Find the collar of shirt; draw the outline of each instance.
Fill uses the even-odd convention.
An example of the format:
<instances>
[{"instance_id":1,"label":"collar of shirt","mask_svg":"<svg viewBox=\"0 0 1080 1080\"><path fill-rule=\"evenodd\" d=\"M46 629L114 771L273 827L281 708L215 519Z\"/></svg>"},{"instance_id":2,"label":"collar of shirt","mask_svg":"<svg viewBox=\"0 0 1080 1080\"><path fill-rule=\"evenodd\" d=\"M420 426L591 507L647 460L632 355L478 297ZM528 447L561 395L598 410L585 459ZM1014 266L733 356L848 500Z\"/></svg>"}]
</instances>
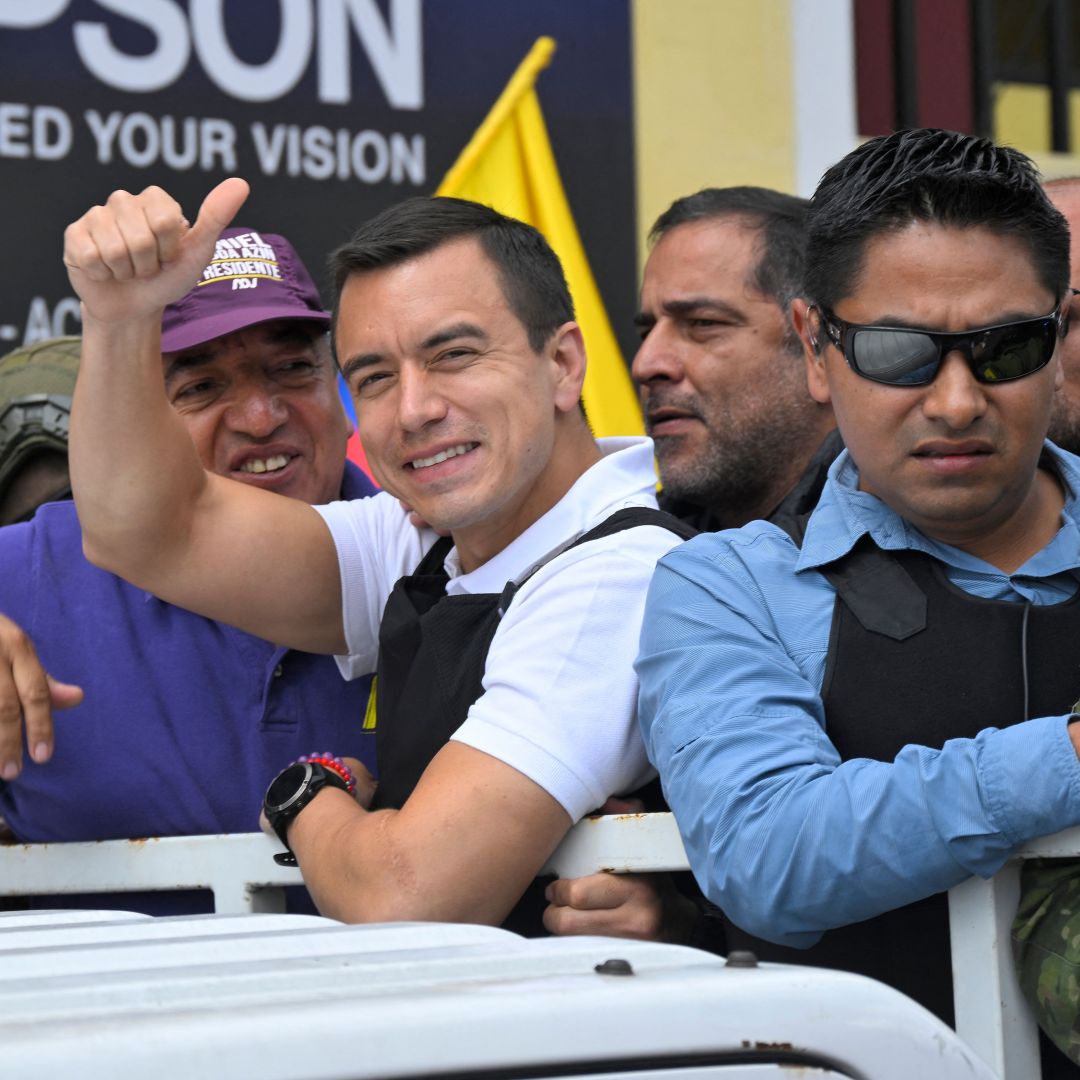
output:
<instances>
[{"instance_id":1,"label":"collar of shirt","mask_svg":"<svg viewBox=\"0 0 1080 1080\"><path fill-rule=\"evenodd\" d=\"M619 509L629 506L656 506L655 491L656 480L652 439L638 437L609 437L596 440L603 457L582 475L558 503L500 552L474 571L462 575L455 548L443 563L450 580L447 586L447 595L501 592L508 581L524 579L532 568L547 561L551 556Z\"/></svg>"},{"instance_id":2,"label":"collar of shirt","mask_svg":"<svg viewBox=\"0 0 1080 1080\"><path fill-rule=\"evenodd\" d=\"M858 489L859 470L846 449L833 463L819 503L808 521L801 551L796 566L797 571L817 568L845 555L864 534L869 533L879 548L886 550L920 549L959 571L1003 576L1000 570L959 549L928 538L875 496ZM1015 571L1011 577L1047 578L1064 572L1076 576L1080 560L1080 459L1046 441L1040 465L1056 473L1066 491L1061 527L1051 542Z\"/></svg>"}]
</instances>

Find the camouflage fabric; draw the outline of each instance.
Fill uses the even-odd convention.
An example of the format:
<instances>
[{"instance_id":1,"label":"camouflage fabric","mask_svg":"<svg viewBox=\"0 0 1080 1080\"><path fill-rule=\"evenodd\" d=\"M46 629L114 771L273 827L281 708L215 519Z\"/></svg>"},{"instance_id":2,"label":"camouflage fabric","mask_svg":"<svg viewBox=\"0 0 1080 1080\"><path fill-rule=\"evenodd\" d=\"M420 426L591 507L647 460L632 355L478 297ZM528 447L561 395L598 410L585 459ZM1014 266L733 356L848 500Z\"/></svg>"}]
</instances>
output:
<instances>
[{"instance_id":1,"label":"camouflage fabric","mask_svg":"<svg viewBox=\"0 0 1080 1080\"><path fill-rule=\"evenodd\" d=\"M69 413L80 356L81 339L77 337L62 337L44 340L15 350L0 358L0 493L27 459L42 451L50 450L66 454Z\"/></svg>"},{"instance_id":2,"label":"camouflage fabric","mask_svg":"<svg viewBox=\"0 0 1080 1080\"><path fill-rule=\"evenodd\" d=\"M1044 1032L1071 1061L1080 1065L1080 859L1037 859L1025 861L1021 873L1021 898L1011 932L1014 961L1022 990Z\"/></svg>"},{"instance_id":3,"label":"camouflage fabric","mask_svg":"<svg viewBox=\"0 0 1080 1080\"><path fill-rule=\"evenodd\" d=\"M12 401L31 394L72 395L79 363L81 338L74 336L42 340L13 350L0 358L0 410Z\"/></svg>"}]
</instances>

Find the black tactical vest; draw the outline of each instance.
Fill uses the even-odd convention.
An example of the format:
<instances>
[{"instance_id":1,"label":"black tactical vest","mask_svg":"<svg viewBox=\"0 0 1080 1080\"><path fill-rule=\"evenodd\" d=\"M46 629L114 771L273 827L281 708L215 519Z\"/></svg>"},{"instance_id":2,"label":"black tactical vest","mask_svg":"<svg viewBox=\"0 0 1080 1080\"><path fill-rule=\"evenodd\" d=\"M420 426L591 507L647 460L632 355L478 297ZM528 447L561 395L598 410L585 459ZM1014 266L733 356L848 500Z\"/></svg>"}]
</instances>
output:
<instances>
[{"instance_id":1,"label":"black tactical vest","mask_svg":"<svg viewBox=\"0 0 1080 1080\"><path fill-rule=\"evenodd\" d=\"M822 692L827 734L843 759L864 758L890 762L909 743L940 749L948 738L971 738L987 727L1003 728L1030 718L1068 713L1080 694L1080 593L1056 606L984 599L968 594L948 581L939 561L919 551L883 552L865 535L850 553L821 570L837 590ZM946 893L937 895L866 921L830 931L810 950L790 949L757 939L728 924L729 948L750 948L762 959L837 968L871 976L911 996L948 1023L954 1023ZM801 543L801 528L793 536Z\"/></svg>"},{"instance_id":2,"label":"black tactical vest","mask_svg":"<svg viewBox=\"0 0 1080 1080\"><path fill-rule=\"evenodd\" d=\"M388 599L381 622L377 678L377 718L376 743L379 783L372 809L400 808L414 789L424 769L464 721L470 707L483 693L482 680L490 644L500 621L524 580L508 583L501 593L446 596L447 575L442 566L453 542L447 537L433 545L413 574L399 579ZM644 507L622 509L576 540L566 550L637 526L658 525L687 540L695 531L662 511ZM503 924L506 928L534 936L542 934L543 884L538 878Z\"/></svg>"}]
</instances>

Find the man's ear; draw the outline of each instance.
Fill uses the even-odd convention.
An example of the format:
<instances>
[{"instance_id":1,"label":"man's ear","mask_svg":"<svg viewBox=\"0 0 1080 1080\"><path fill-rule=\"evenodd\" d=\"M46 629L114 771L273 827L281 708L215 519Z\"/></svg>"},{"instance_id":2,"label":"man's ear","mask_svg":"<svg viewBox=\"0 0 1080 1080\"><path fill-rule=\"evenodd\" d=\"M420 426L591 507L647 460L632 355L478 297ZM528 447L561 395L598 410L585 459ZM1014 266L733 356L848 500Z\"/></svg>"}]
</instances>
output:
<instances>
[{"instance_id":1,"label":"man's ear","mask_svg":"<svg viewBox=\"0 0 1080 1080\"><path fill-rule=\"evenodd\" d=\"M807 381L809 392L814 400L822 404L830 403L831 399L825 368L824 352L828 342L823 335L819 311L802 298L795 298L791 304L791 322L802 343L807 371Z\"/></svg>"},{"instance_id":2,"label":"man's ear","mask_svg":"<svg viewBox=\"0 0 1080 1080\"><path fill-rule=\"evenodd\" d=\"M567 322L555 331L544 350L553 364L555 384L555 406L561 412L569 412L577 410L582 393L586 369L586 355L582 332L576 322Z\"/></svg>"}]
</instances>

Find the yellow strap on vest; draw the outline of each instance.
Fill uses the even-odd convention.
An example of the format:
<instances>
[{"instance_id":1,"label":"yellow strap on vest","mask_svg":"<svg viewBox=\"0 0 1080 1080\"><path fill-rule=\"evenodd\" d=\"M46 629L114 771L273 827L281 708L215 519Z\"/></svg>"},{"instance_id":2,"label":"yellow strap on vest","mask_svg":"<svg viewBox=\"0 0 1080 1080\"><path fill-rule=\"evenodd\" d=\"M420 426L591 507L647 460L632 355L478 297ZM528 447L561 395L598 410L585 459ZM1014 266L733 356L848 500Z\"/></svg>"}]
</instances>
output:
<instances>
[{"instance_id":1,"label":"yellow strap on vest","mask_svg":"<svg viewBox=\"0 0 1080 1080\"><path fill-rule=\"evenodd\" d=\"M377 724L376 702L377 700L377 676L373 676L371 682L369 696L365 710L362 728L366 731L375 731Z\"/></svg>"}]
</instances>

